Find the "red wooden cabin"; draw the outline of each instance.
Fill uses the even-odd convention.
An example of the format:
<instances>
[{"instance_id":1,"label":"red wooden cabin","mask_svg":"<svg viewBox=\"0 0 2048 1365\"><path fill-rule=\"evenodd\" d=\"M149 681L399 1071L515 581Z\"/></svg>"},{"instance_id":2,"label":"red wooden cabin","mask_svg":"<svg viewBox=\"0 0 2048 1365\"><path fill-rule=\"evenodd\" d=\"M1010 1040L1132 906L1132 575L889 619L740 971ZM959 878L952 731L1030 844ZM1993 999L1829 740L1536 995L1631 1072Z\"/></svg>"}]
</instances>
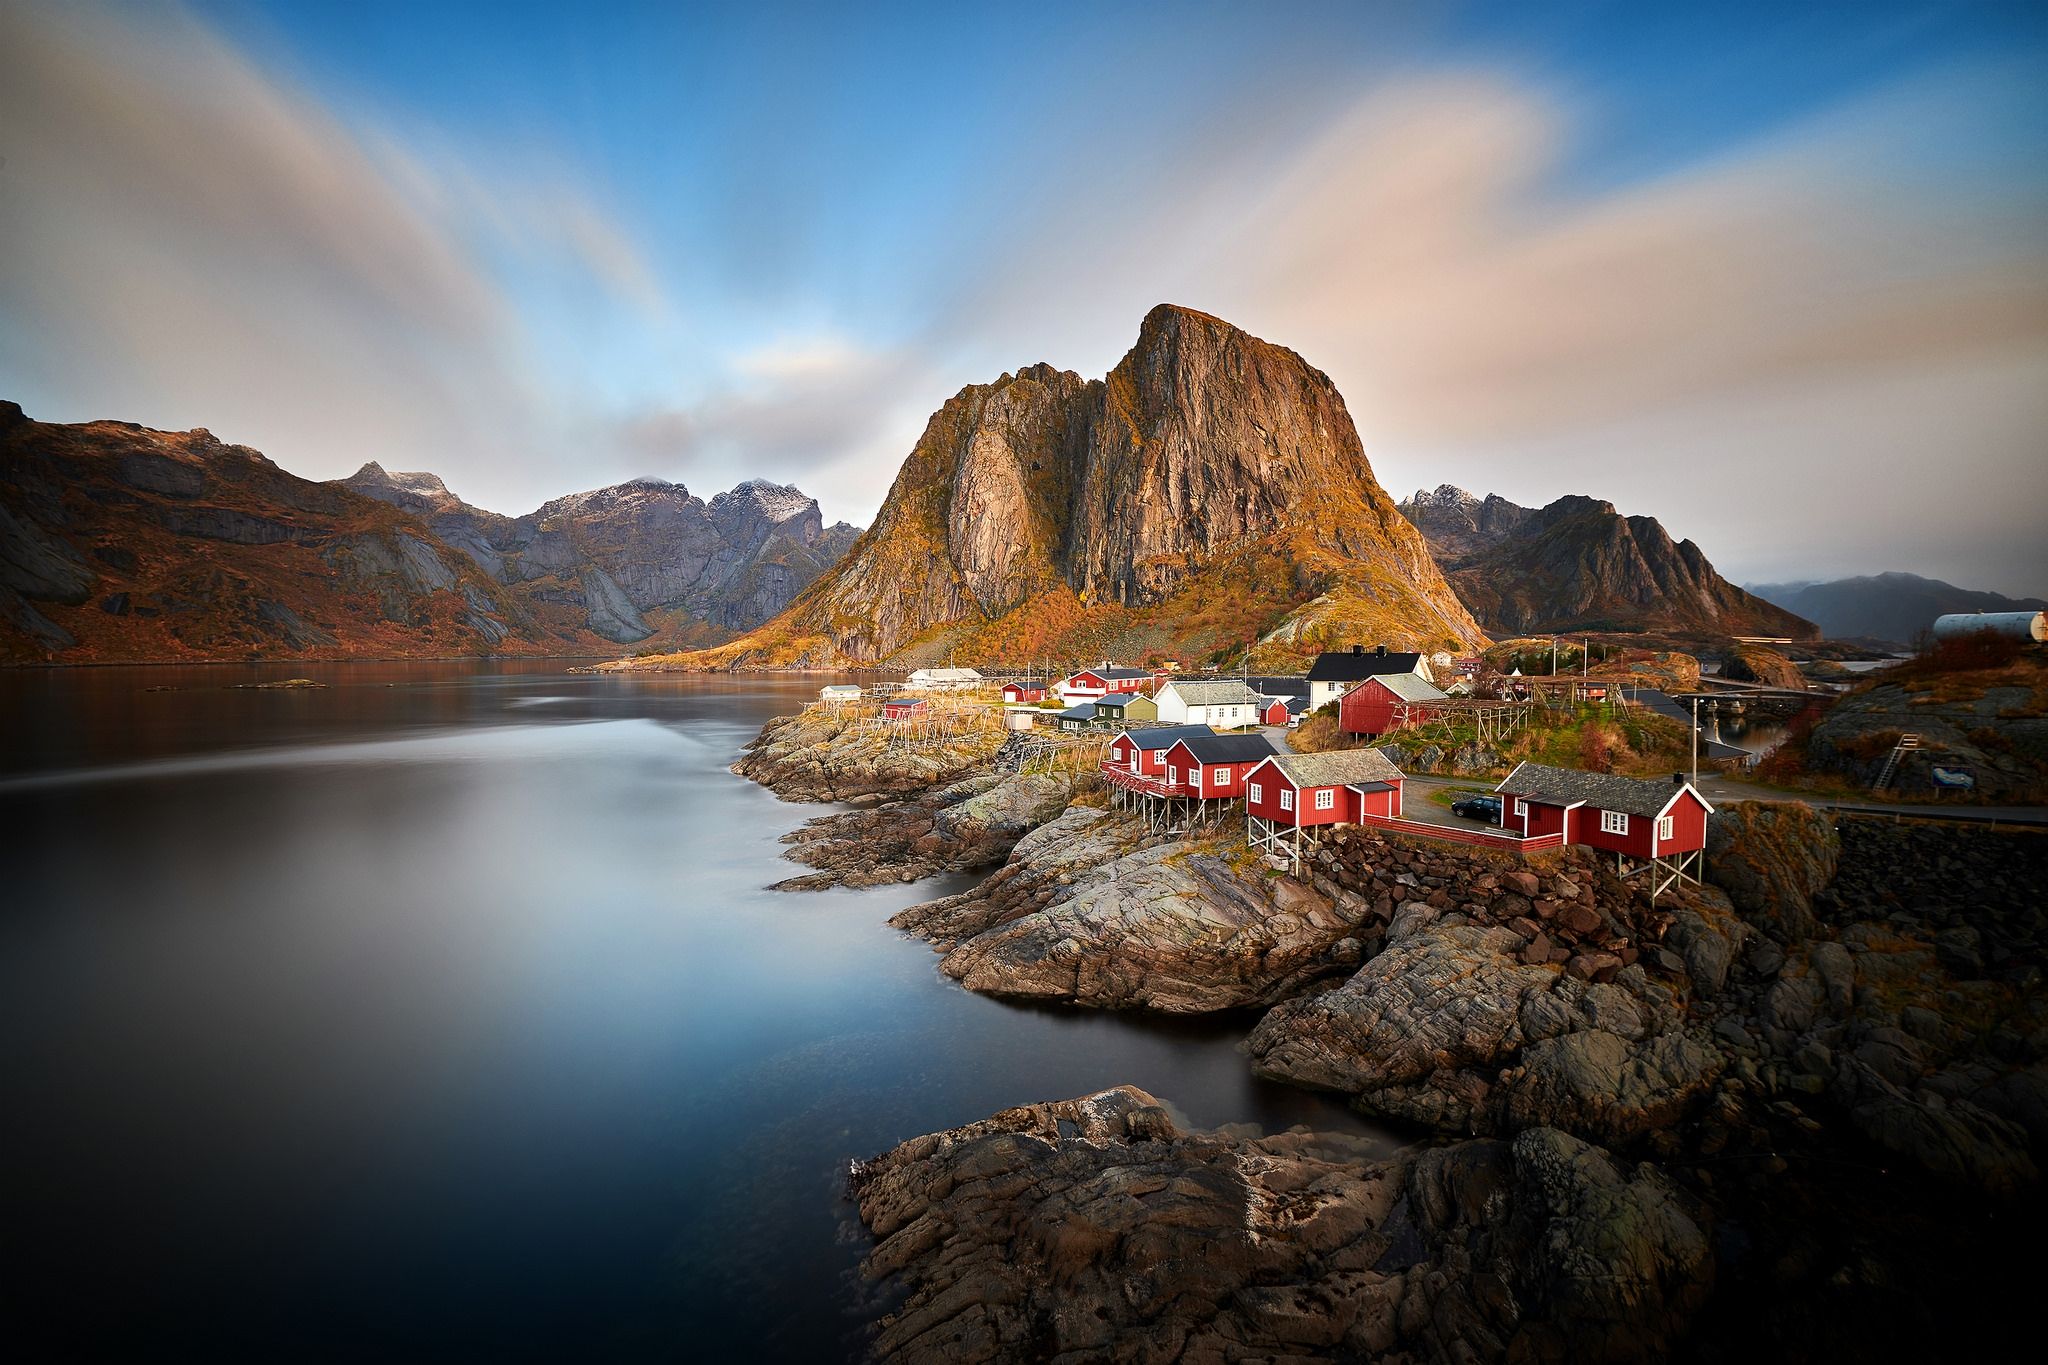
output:
<instances>
[{"instance_id":1,"label":"red wooden cabin","mask_svg":"<svg viewBox=\"0 0 2048 1365\"><path fill-rule=\"evenodd\" d=\"M1188 737L1214 735L1207 726L1175 726L1123 731L1111 743L1101 766L1105 772L1116 770L1150 776L1164 777L1166 770L1166 752L1177 742Z\"/></svg>"},{"instance_id":2,"label":"red wooden cabin","mask_svg":"<svg viewBox=\"0 0 2048 1365\"><path fill-rule=\"evenodd\" d=\"M902 721L924 716L927 712L927 704L923 698L907 697L895 697L884 702L882 712L884 719L894 721Z\"/></svg>"},{"instance_id":3,"label":"red wooden cabin","mask_svg":"<svg viewBox=\"0 0 2048 1365\"><path fill-rule=\"evenodd\" d=\"M1629 860L1654 868L1653 895L1681 875L1697 881L1697 866L1706 841L1707 819L1713 808L1680 774L1668 782L1525 763L1519 764L1495 789L1502 796L1502 827L1529 835L1560 833L1567 844L1579 844L1615 854L1619 866Z\"/></svg>"},{"instance_id":4,"label":"red wooden cabin","mask_svg":"<svg viewBox=\"0 0 2048 1365\"><path fill-rule=\"evenodd\" d=\"M1093 700L1112 692L1150 692L1157 683L1157 675L1150 670L1129 668L1105 664L1078 671L1055 685L1054 690L1068 703Z\"/></svg>"},{"instance_id":5,"label":"red wooden cabin","mask_svg":"<svg viewBox=\"0 0 2048 1365\"><path fill-rule=\"evenodd\" d=\"M1221 735L1210 733L1179 739L1165 753L1165 765L1169 783L1200 800L1234 800L1243 795L1245 774L1277 754L1265 734Z\"/></svg>"},{"instance_id":6,"label":"red wooden cabin","mask_svg":"<svg viewBox=\"0 0 2048 1365\"><path fill-rule=\"evenodd\" d=\"M1405 725L1421 723L1441 713L1439 704L1449 700L1446 693L1411 672L1376 676L1366 679L1344 695L1339 705L1339 729L1346 734L1376 736L1391 733Z\"/></svg>"},{"instance_id":7,"label":"red wooden cabin","mask_svg":"<svg viewBox=\"0 0 2048 1365\"><path fill-rule=\"evenodd\" d=\"M1035 683L1012 682L1004 685L1001 693L1003 701L1007 704L1037 704L1045 699L1047 688L1045 684Z\"/></svg>"},{"instance_id":8,"label":"red wooden cabin","mask_svg":"<svg viewBox=\"0 0 2048 1365\"><path fill-rule=\"evenodd\" d=\"M1243 779L1249 817L1293 828L1357 822L1362 815L1399 816L1403 773L1379 750L1364 749L1312 754L1277 754L1251 769Z\"/></svg>"}]
</instances>

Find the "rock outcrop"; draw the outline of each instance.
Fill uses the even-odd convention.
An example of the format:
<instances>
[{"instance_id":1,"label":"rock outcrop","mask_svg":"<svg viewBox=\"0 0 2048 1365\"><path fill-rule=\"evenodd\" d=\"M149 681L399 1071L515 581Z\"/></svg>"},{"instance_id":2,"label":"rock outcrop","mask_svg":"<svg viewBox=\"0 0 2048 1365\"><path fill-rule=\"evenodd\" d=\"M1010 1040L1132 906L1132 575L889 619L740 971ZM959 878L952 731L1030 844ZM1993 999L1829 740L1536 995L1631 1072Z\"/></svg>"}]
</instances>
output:
<instances>
[{"instance_id":1,"label":"rock outcrop","mask_svg":"<svg viewBox=\"0 0 2048 1365\"><path fill-rule=\"evenodd\" d=\"M1874 780L1901 733L1920 735L1919 748L1905 757L1889 787L1894 792L1924 796L1935 789L1932 767L1968 770L1980 795L2011 800L2037 800L2048 793L2048 657L2035 650L2023 652L2010 663L1988 669L1944 670L1916 661L1880 672L1832 704L1806 736L1803 759L1809 769L1836 774L1862 785Z\"/></svg>"},{"instance_id":2,"label":"rock outcrop","mask_svg":"<svg viewBox=\"0 0 2048 1365\"><path fill-rule=\"evenodd\" d=\"M880 1324L873 1353L888 1362L1402 1359L1458 1361L1566 1359L1623 1361L1657 1353L1680 1333L1712 1289L1712 1246L1695 1203L1651 1168L1628 1166L1561 1132L1534 1129L1513 1140L1411 1149L1380 1161L1355 1140L1301 1133L1254 1140L1182 1131L1153 1096L1125 1087L1078 1099L1012 1109L975 1124L914 1139L856 1169L851 1183L862 1219L877 1239L864 1271L900 1283L905 1298Z\"/></svg>"},{"instance_id":3,"label":"rock outcrop","mask_svg":"<svg viewBox=\"0 0 2048 1365\"><path fill-rule=\"evenodd\" d=\"M1758 645L1738 645L1724 652L1721 662L1720 676L1735 681L1748 682L1792 690L1805 690L1808 685L1806 677L1792 660L1775 650Z\"/></svg>"},{"instance_id":4,"label":"rock outcrop","mask_svg":"<svg viewBox=\"0 0 2048 1365\"><path fill-rule=\"evenodd\" d=\"M1458 596L1484 626L1498 633L1644 631L1683 636L1751 635L1809 637L1819 633L1812 624L1733 585L1719 575L1693 541L1674 542L1654 517L1620 515L1611 503L1581 496L1566 496L1535 510L1490 497L1483 501L1447 485L1430 494L1419 493L1400 508L1424 533Z\"/></svg>"},{"instance_id":5,"label":"rock outcrop","mask_svg":"<svg viewBox=\"0 0 2048 1365\"><path fill-rule=\"evenodd\" d=\"M1100 382L1040 364L961 391L937 411L903 465L873 528L779 620L718 652L677 666L880 660L941 636L965 649L1066 648L1120 630L1200 653L1259 632L1300 652L1333 639L1384 639L1427 648L1472 645L1482 637L1442 580L1421 539L1374 480L1343 400L1327 377L1294 354L1201 313L1162 305L1146 317L1136 347ZM1227 581L1231 621L1200 620L1175 604L1219 600Z\"/></svg>"},{"instance_id":6,"label":"rock outcrop","mask_svg":"<svg viewBox=\"0 0 2048 1365\"><path fill-rule=\"evenodd\" d=\"M969 989L995 995L1109 1008L1198 1013L1270 1004L1331 973L1350 970L1365 950L1358 936L1369 917L1370 903L1260 872L1245 875L1241 845L1150 836L1137 821L1090 808L1074 808L1022 840L1005 867L970 892L901 911L891 922L946 950L940 967Z\"/></svg>"},{"instance_id":7,"label":"rock outcrop","mask_svg":"<svg viewBox=\"0 0 2048 1365\"><path fill-rule=\"evenodd\" d=\"M995 716L971 708L952 713L945 734L920 743L907 743L903 732L879 721L870 708L831 709L812 707L798 715L771 719L731 769L790 800L834 801L925 792L975 774L997 753L1005 737Z\"/></svg>"},{"instance_id":8,"label":"rock outcrop","mask_svg":"<svg viewBox=\"0 0 2048 1365\"><path fill-rule=\"evenodd\" d=\"M1025 834L1064 812L1075 787L1072 779L1040 774L983 774L908 798L815 819L783 838L792 859L819 871L778 882L772 890L810 890L914 881L944 873L978 870L1000 863Z\"/></svg>"}]
</instances>

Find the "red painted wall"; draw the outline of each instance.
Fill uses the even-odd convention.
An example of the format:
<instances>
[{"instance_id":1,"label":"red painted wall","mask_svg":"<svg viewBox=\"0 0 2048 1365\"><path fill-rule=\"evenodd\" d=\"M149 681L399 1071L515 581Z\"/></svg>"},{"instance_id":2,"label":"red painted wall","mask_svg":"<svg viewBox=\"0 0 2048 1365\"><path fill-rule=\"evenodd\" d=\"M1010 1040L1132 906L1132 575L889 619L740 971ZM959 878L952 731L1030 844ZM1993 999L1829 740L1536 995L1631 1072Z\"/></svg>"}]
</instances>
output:
<instances>
[{"instance_id":1,"label":"red painted wall","mask_svg":"<svg viewBox=\"0 0 2048 1365\"><path fill-rule=\"evenodd\" d=\"M1377 678L1361 682L1341 699L1339 709L1339 729L1348 734L1376 736L1390 732L1404 703ZM1426 719L1435 712L1432 708L1409 704L1406 713L1411 721Z\"/></svg>"},{"instance_id":2,"label":"red painted wall","mask_svg":"<svg viewBox=\"0 0 2048 1365\"><path fill-rule=\"evenodd\" d=\"M1166 751L1166 771L1170 781L1194 787L1193 771L1201 766L1203 781L1197 794L1208 799L1237 799L1244 795L1246 773L1264 759L1227 764L1199 765L1183 742L1177 742ZM1215 779L1220 770L1224 776L1220 785Z\"/></svg>"}]
</instances>

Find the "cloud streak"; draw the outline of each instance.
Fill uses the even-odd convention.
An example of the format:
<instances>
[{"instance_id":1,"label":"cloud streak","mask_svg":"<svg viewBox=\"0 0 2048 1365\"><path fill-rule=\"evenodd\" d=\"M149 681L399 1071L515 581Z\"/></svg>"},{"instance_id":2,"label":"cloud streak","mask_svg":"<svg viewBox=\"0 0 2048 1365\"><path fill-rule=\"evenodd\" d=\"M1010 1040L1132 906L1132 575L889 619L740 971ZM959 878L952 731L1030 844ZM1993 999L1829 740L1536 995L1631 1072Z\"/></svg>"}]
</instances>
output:
<instances>
[{"instance_id":1,"label":"cloud streak","mask_svg":"<svg viewBox=\"0 0 2048 1365\"><path fill-rule=\"evenodd\" d=\"M365 458L441 471L467 496L517 511L559 492L647 472L713 487L755 475L798 480L835 516L868 517L930 413L959 387L1039 359L1097 375L1115 361L1154 302L1199 306L1303 353L1346 393L1379 473L1396 491L1446 480L1532 502L1583 491L1662 518L1737 576L1758 578L1908 568L2019 593L2048 589L2048 555L2031 523L2048 485L2048 193L2020 129L2039 102L2023 71L1937 71L1649 180L1594 183L1574 158L1597 111L1565 88L1500 68L1410 69L1337 95L1327 83L1192 105L1131 146L1108 134L1054 155L999 159L1001 213L977 203L933 263L864 257L817 265L900 291L897 328L830 311L834 281L706 281L707 244L666 239L657 254L567 159L338 116L181 13L30 5L0 7L0 371L74 418L103 415L219 429L312 476L343 473ZM565 338L534 298L566 299L590 335ZM668 281L686 278L713 297L678 299ZM2005 148L1961 164L1954 148Z\"/></svg>"}]
</instances>

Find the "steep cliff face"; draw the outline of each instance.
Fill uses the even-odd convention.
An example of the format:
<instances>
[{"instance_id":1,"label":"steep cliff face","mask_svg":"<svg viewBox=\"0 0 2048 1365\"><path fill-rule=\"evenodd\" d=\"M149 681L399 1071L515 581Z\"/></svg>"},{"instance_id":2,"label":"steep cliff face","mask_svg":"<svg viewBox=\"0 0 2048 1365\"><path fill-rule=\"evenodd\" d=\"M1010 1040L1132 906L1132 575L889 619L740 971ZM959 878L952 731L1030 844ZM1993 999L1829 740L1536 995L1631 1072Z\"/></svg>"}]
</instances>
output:
<instances>
[{"instance_id":1,"label":"steep cliff face","mask_svg":"<svg viewBox=\"0 0 2048 1365\"><path fill-rule=\"evenodd\" d=\"M222 443L205 430L161 432L118 421L63 425L32 422L12 402L0 405L0 658L54 662L423 656L603 650L608 642L510 600L466 559L438 542L416 517L347 489L296 478L248 447Z\"/></svg>"},{"instance_id":2,"label":"steep cliff face","mask_svg":"<svg viewBox=\"0 0 2048 1365\"><path fill-rule=\"evenodd\" d=\"M844 524L826 528L817 504L796 489L754 480L704 503L677 484L646 478L553 500L516 519L475 507L458 498L432 473L390 473L373 462L341 482L349 488L421 516L439 539L468 556L482 571L523 599L581 608L586 628L614 643L641 643L666 628L704 644L765 622L843 553L858 532Z\"/></svg>"},{"instance_id":3,"label":"steep cliff face","mask_svg":"<svg viewBox=\"0 0 2048 1365\"><path fill-rule=\"evenodd\" d=\"M1000 660L1071 649L1202 654L1260 637L1268 659L1355 637L1430 648L1474 643L1483 637L1443 580L1422 539L1375 481L1343 401L1327 377L1294 354L1199 312L1162 305L1146 317L1136 345L1101 382L1040 364L961 391L937 411L901 468L876 522L845 558L774 623L695 663L876 661L940 640L967 656Z\"/></svg>"},{"instance_id":4,"label":"steep cliff face","mask_svg":"<svg viewBox=\"0 0 2048 1365\"><path fill-rule=\"evenodd\" d=\"M1488 627L1510 633L1569 630L1667 633L1710 636L1759 635L1810 638L1819 633L1812 624L1725 581L1692 541L1674 542L1654 517L1621 515L1610 502L1569 495L1533 511L1493 497L1483 501L1446 486L1402 505L1430 542L1461 600Z\"/></svg>"}]
</instances>

